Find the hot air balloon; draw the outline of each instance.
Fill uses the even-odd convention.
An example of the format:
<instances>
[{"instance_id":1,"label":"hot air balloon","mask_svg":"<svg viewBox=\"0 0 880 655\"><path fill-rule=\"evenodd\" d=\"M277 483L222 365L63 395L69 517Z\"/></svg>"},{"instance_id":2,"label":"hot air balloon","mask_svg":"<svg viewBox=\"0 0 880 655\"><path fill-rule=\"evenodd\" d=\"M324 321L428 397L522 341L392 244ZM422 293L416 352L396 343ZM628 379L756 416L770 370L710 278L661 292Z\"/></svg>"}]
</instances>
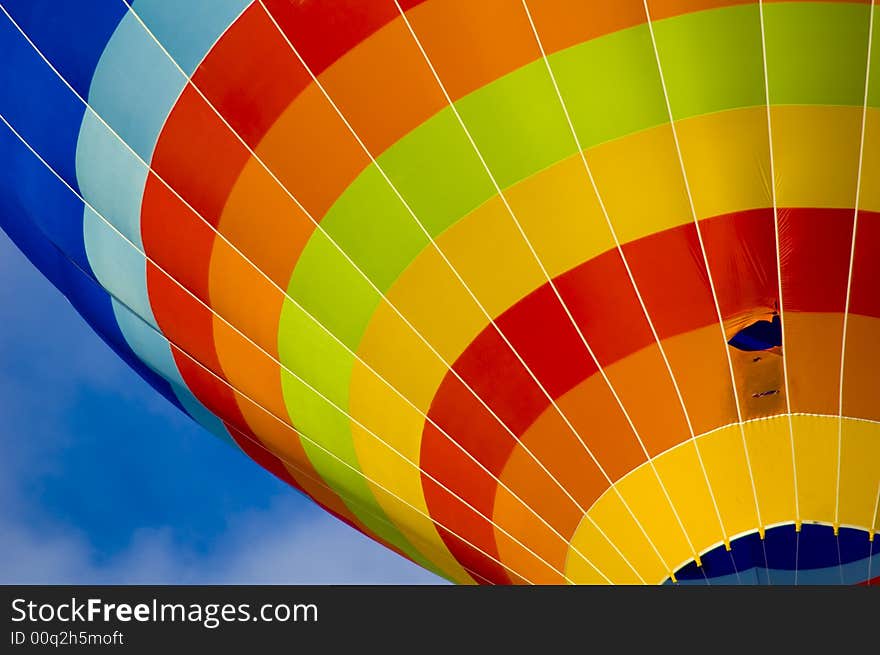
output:
<instances>
[{"instance_id":1,"label":"hot air balloon","mask_svg":"<svg viewBox=\"0 0 880 655\"><path fill-rule=\"evenodd\" d=\"M866 583L880 575L877 543L880 448L880 15L868 1L620 0L190 0L0 0L0 162L0 226L114 350L173 404L346 523L429 570L461 584Z\"/></svg>"}]
</instances>

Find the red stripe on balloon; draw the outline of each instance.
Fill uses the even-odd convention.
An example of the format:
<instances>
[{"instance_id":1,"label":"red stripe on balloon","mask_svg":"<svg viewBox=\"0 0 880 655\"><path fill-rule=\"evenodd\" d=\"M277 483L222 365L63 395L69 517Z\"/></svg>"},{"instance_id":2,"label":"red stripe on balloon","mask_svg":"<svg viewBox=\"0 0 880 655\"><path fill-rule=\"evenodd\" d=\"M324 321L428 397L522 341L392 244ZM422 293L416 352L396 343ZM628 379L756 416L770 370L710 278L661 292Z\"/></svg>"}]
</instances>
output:
<instances>
[{"instance_id":1,"label":"red stripe on balloon","mask_svg":"<svg viewBox=\"0 0 880 655\"><path fill-rule=\"evenodd\" d=\"M494 540L492 523L488 519L491 513L481 512L483 517L467 505L422 473L422 483L427 496L429 493L434 502L430 507L430 514L442 539L461 566L468 570L479 571L481 575L495 584L509 584L515 581L509 572L495 560L500 560ZM465 472L474 472L474 468L465 465ZM447 529L443 526L453 527L454 533Z\"/></svg>"},{"instance_id":2,"label":"red stripe on balloon","mask_svg":"<svg viewBox=\"0 0 880 655\"><path fill-rule=\"evenodd\" d=\"M201 263L209 261L215 235L208 225L194 217L192 211L176 196L150 174L147 181L142 202L142 237L145 254L203 301L209 302L208 267ZM161 302L168 297L156 298L150 293L151 303L158 312L156 318L164 314ZM169 313L168 318L174 321L174 313ZM159 321L159 326L164 327L163 321Z\"/></svg>"},{"instance_id":3,"label":"red stripe on balloon","mask_svg":"<svg viewBox=\"0 0 880 655\"><path fill-rule=\"evenodd\" d=\"M324 0L265 0L265 5L273 15L284 32L317 75L338 59L344 53L399 16L396 6L391 0L335 0L331 3ZM425 0L410 0L402 4L404 10L419 4Z\"/></svg>"},{"instance_id":4,"label":"red stripe on balloon","mask_svg":"<svg viewBox=\"0 0 880 655\"><path fill-rule=\"evenodd\" d=\"M860 211L858 221L856 246L853 267L853 276L849 311L853 313L876 317L880 316L880 286L877 282L880 278L880 213Z\"/></svg>"},{"instance_id":5,"label":"red stripe on balloon","mask_svg":"<svg viewBox=\"0 0 880 655\"><path fill-rule=\"evenodd\" d=\"M228 29L206 57L193 75L192 80L249 145L255 147L263 136L293 99L311 82L311 78L292 53L259 3L254 3ZM226 139L235 139L229 133Z\"/></svg>"},{"instance_id":6,"label":"red stripe on balloon","mask_svg":"<svg viewBox=\"0 0 880 655\"><path fill-rule=\"evenodd\" d=\"M773 212L771 208L763 208L733 214L726 220L719 218L700 222L700 230L709 263L721 313L725 319L759 307L772 308L778 294L775 235Z\"/></svg>"},{"instance_id":7,"label":"red stripe on balloon","mask_svg":"<svg viewBox=\"0 0 880 655\"><path fill-rule=\"evenodd\" d=\"M191 86L186 86L166 122L155 149L152 164L156 173L213 225L217 225L229 191L250 155L242 144L232 138L228 128ZM143 231L151 230L154 216L145 203L143 214ZM155 177L149 176L147 185L162 185ZM207 260L195 260L194 265L207 268Z\"/></svg>"},{"instance_id":8,"label":"red stripe on balloon","mask_svg":"<svg viewBox=\"0 0 880 655\"><path fill-rule=\"evenodd\" d=\"M717 321L716 313L708 276L701 252L696 227L692 222L624 245L623 248L655 329L662 339ZM628 352L634 352L635 348L627 347Z\"/></svg>"},{"instance_id":9,"label":"red stripe on balloon","mask_svg":"<svg viewBox=\"0 0 880 655\"><path fill-rule=\"evenodd\" d=\"M779 209L780 248L784 310L822 312L844 312L845 303L854 213L853 209L796 209Z\"/></svg>"},{"instance_id":10,"label":"red stripe on balloon","mask_svg":"<svg viewBox=\"0 0 880 655\"><path fill-rule=\"evenodd\" d=\"M209 310L193 301L191 297L154 265L147 263L147 283L156 319L163 333L172 344L172 351L178 368L188 388L208 410L224 420L240 425L245 423L229 385L223 383L223 372L210 338L213 327L213 315Z\"/></svg>"}]
</instances>

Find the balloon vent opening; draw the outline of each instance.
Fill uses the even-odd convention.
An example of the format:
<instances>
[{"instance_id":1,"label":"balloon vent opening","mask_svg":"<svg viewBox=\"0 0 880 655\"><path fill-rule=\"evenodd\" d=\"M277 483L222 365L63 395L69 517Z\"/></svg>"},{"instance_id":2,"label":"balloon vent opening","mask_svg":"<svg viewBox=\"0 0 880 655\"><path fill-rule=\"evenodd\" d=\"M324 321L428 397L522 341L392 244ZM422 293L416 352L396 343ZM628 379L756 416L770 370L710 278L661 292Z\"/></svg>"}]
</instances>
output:
<instances>
[{"instance_id":1,"label":"balloon vent opening","mask_svg":"<svg viewBox=\"0 0 880 655\"><path fill-rule=\"evenodd\" d=\"M730 346L746 352L769 350L782 345L782 333L780 316L776 314L770 321L760 320L737 332L728 342Z\"/></svg>"}]
</instances>

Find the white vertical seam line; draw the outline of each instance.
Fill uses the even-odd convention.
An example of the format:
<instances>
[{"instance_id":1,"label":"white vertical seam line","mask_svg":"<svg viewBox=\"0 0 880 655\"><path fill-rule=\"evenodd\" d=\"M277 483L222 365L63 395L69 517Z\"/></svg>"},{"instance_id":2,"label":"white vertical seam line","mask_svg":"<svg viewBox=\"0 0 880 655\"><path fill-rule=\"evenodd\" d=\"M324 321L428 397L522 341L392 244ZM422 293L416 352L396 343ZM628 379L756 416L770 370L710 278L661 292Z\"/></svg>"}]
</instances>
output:
<instances>
[{"instance_id":1,"label":"white vertical seam line","mask_svg":"<svg viewBox=\"0 0 880 655\"><path fill-rule=\"evenodd\" d=\"M521 0L550 77L573 137L588 178L630 281L658 348L674 388L692 439L695 438L693 427L679 384L672 370L671 364L651 318L645 302L641 294L610 217L588 162L583 148L558 84L547 55L528 7L526 0ZM750 461L746 448L746 459L749 470L750 478L752 477ZM754 494L757 514L760 524L760 511L757 504L757 495ZM679 522L683 530L685 530L680 518ZM712 492L707 479L707 488ZM655 470L655 475L659 478L659 473ZM753 492L754 493L754 484L752 480Z\"/></svg>"},{"instance_id":2,"label":"white vertical seam line","mask_svg":"<svg viewBox=\"0 0 880 655\"><path fill-rule=\"evenodd\" d=\"M734 373L719 303L715 289L712 275L687 175L675 125L675 121L666 85L647 0L643 0L647 20L647 24L652 44L669 119L669 123L674 141L688 202L694 223L714 303L731 377L731 385L735 401L738 422L742 427L742 417ZM727 533L702 457L698 444L693 440L694 447L713 502L714 507L725 541L729 542Z\"/></svg>"},{"instance_id":3,"label":"white vertical seam line","mask_svg":"<svg viewBox=\"0 0 880 655\"><path fill-rule=\"evenodd\" d=\"M787 362L787 354L785 346L785 330L783 288L778 204L777 199L775 165L770 98L766 40L763 0L759 0L759 12L761 32L763 66L765 89L767 128L768 132L771 193L773 210L777 268L778 298L780 323L783 372L786 400L786 409L788 417L793 478L796 526L799 532L801 520L799 500L798 477L793 430L790 389Z\"/></svg>"},{"instance_id":4,"label":"white vertical seam line","mask_svg":"<svg viewBox=\"0 0 880 655\"><path fill-rule=\"evenodd\" d=\"M844 381L844 375L846 352L846 347L853 275L862 180L865 135L871 65L874 12L875 2L872 0L869 15L868 40L865 81L860 133L859 158L857 175L851 246L848 271L842 334L839 387L838 391L839 395L837 449L836 485L835 496L835 524L839 524L839 512L842 448Z\"/></svg>"}]
</instances>

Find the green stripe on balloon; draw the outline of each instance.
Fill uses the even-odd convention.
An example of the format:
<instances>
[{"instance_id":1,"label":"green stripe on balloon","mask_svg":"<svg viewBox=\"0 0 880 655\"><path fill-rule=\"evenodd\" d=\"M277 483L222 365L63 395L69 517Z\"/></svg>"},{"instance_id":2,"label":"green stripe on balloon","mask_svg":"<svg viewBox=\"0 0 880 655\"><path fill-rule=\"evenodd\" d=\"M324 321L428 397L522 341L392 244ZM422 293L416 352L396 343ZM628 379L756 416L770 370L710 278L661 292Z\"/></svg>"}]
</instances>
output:
<instances>
[{"instance_id":1,"label":"green stripe on balloon","mask_svg":"<svg viewBox=\"0 0 880 655\"><path fill-rule=\"evenodd\" d=\"M867 4L841 4L811 3L806 5L769 4L764 8L770 101L774 104L862 105L864 100L868 36L871 6ZM872 72L875 78L880 72L875 68Z\"/></svg>"},{"instance_id":2,"label":"green stripe on balloon","mask_svg":"<svg viewBox=\"0 0 880 655\"><path fill-rule=\"evenodd\" d=\"M343 412L349 408L348 374L354 363L353 356L329 336L289 300L285 300L279 327L279 360L288 369L296 372L335 405L337 409L283 369L281 373L282 393L293 424L355 470L350 469L316 445L304 440L302 446L313 466L323 479L344 498L351 497L361 499L371 512L364 512L362 506L345 501L353 513L374 533L397 547L421 565L436 572L435 567L392 525L376 518L386 516L363 477L357 473L360 468L351 438L351 428L348 417ZM350 309L342 318L357 318L371 315L379 296L370 293L365 280L350 269L341 268L351 274L346 278L335 277L332 281L340 285L335 288L309 288L311 293L324 294ZM314 247L302 256L322 258L326 262L337 258L341 267L344 260L320 233L316 233L323 248ZM318 315L318 319L343 341L357 330L365 327L340 324L339 319L331 323L326 316ZM315 305L315 297L307 299Z\"/></svg>"}]
</instances>

